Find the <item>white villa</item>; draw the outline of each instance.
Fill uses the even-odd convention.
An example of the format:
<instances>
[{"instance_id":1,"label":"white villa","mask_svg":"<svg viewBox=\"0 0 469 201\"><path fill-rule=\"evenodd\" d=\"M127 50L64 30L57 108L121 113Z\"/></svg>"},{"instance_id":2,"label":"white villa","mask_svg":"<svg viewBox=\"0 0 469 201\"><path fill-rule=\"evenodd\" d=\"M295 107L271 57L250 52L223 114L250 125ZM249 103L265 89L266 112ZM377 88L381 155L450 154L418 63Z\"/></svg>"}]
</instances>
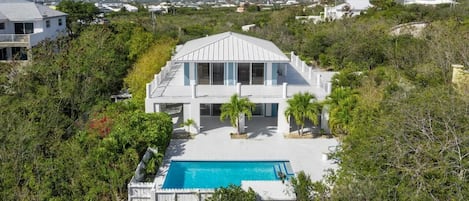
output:
<instances>
[{"instance_id":1,"label":"white villa","mask_svg":"<svg viewBox=\"0 0 469 201\"><path fill-rule=\"evenodd\" d=\"M275 45L270 41L231 32L226 32L190 41L183 45L176 48L176 53L159 74L155 75L154 80L147 84L147 91L145 103L145 109L147 113L164 111L167 104L182 104L183 120L192 119L197 123L190 130L198 133L203 130L205 125L200 125L201 117L220 116L220 105L227 102L233 94L238 94L242 97L246 97L257 106L253 113L254 117L270 117L277 118L277 134L285 134L290 132L290 124L285 117L284 112L287 106L287 99L299 92L308 92L314 94L318 100L323 100L331 91L331 85L330 81L335 72L325 72L308 66L292 52L289 58ZM321 118L320 128L328 132L327 123L328 115L324 111ZM249 132L249 122L243 122L239 123L241 129L246 127Z\"/></svg>"},{"instance_id":2,"label":"white villa","mask_svg":"<svg viewBox=\"0 0 469 201\"><path fill-rule=\"evenodd\" d=\"M62 34L66 33L66 14L52 9L46 6L27 1L19 0L0 0L0 61L17 60L28 60L28 50L42 41L48 38L53 39Z\"/></svg>"},{"instance_id":3,"label":"white villa","mask_svg":"<svg viewBox=\"0 0 469 201\"><path fill-rule=\"evenodd\" d=\"M405 5L415 4L424 5L431 5L448 4L457 4L457 2L453 0L404 0L403 3Z\"/></svg>"},{"instance_id":4,"label":"white villa","mask_svg":"<svg viewBox=\"0 0 469 201\"><path fill-rule=\"evenodd\" d=\"M335 6L325 6L324 11L324 19L334 20L339 19L341 19L345 17L351 17L360 15L361 13L362 12L373 6L369 3L369 0L346 0L345 3L340 4Z\"/></svg>"}]
</instances>

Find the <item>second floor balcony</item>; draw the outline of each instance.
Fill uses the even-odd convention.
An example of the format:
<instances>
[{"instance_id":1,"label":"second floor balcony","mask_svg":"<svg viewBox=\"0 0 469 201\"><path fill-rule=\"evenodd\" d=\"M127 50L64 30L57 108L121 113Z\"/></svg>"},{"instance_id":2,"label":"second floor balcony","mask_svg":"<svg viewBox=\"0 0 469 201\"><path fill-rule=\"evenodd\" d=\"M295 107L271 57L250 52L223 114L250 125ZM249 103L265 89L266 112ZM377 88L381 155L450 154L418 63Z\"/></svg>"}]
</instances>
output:
<instances>
[{"instance_id":1,"label":"second floor balcony","mask_svg":"<svg viewBox=\"0 0 469 201\"><path fill-rule=\"evenodd\" d=\"M43 37L41 37L41 33L34 33L30 34L0 34L0 48L5 47L25 47L29 48L35 45L42 40L43 40Z\"/></svg>"}]
</instances>

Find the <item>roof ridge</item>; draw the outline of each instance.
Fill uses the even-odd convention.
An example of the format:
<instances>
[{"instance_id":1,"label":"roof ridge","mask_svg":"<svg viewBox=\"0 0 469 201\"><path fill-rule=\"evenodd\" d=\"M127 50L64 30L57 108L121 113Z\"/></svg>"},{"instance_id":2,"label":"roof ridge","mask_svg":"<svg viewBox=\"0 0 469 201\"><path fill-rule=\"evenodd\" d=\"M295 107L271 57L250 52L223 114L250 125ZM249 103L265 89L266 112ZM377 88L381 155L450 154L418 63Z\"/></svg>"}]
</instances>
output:
<instances>
[{"instance_id":1,"label":"roof ridge","mask_svg":"<svg viewBox=\"0 0 469 201\"><path fill-rule=\"evenodd\" d=\"M246 40L242 40L245 41L250 44L255 46L256 47L261 48L272 54L279 56L283 56L285 55L280 55L274 52L269 49L267 49L263 48L258 45ZM259 39L273 44L273 42L272 41L260 38L257 38L252 36L244 35L236 33L235 34L242 36L244 36L259 40Z\"/></svg>"},{"instance_id":2,"label":"roof ridge","mask_svg":"<svg viewBox=\"0 0 469 201\"><path fill-rule=\"evenodd\" d=\"M184 54L187 55L196 51L203 48L211 45L228 37L232 35L231 34L231 30L230 32L226 32L218 34L215 34L217 35L221 35L226 33L230 33L230 34L227 34L227 36L220 38L222 39L215 40L202 46L201 46L186 53ZM178 56L177 58L173 58L175 59L179 58ZM204 38L200 38L198 39L202 39ZM179 57L185 56L183 55ZM214 36L215 36L215 35L211 35ZM210 36L205 36L208 37Z\"/></svg>"}]
</instances>

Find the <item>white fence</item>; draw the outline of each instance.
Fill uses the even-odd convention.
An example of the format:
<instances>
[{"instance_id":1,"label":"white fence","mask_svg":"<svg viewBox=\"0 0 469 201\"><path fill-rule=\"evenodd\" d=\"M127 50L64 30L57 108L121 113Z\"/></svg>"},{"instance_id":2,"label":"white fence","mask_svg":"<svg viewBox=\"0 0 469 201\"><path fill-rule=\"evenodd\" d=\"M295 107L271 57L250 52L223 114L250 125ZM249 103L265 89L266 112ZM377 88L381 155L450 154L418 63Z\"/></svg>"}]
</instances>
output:
<instances>
[{"instance_id":1,"label":"white fence","mask_svg":"<svg viewBox=\"0 0 469 201\"><path fill-rule=\"evenodd\" d=\"M154 75L154 79L149 83L147 85L147 97L151 97L151 95L155 92L158 87L163 81L170 72L173 64L171 61L167 61L166 65L163 67L161 69L159 73Z\"/></svg>"},{"instance_id":2,"label":"white fence","mask_svg":"<svg viewBox=\"0 0 469 201\"><path fill-rule=\"evenodd\" d=\"M154 192L153 188L154 184L151 182L131 182L135 180L134 179L133 177L131 181L128 185L128 200L131 201L153 201L152 199L152 195Z\"/></svg>"},{"instance_id":3,"label":"white fence","mask_svg":"<svg viewBox=\"0 0 469 201\"><path fill-rule=\"evenodd\" d=\"M212 189L157 189L155 193L156 198L155 201L203 201L210 197L211 197L214 192Z\"/></svg>"},{"instance_id":4,"label":"white fence","mask_svg":"<svg viewBox=\"0 0 469 201\"><path fill-rule=\"evenodd\" d=\"M334 73L332 72L324 72L314 71L312 66L308 66L304 61L302 61L300 57L294 54L294 52L291 52L291 60L290 64L300 73L306 78L310 80L310 81L314 81L315 80L313 83L322 89L329 95L332 90L332 85L330 81L330 79L326 79L324 76L328 75L329 76Z\"/></svg>"}]
</instances>

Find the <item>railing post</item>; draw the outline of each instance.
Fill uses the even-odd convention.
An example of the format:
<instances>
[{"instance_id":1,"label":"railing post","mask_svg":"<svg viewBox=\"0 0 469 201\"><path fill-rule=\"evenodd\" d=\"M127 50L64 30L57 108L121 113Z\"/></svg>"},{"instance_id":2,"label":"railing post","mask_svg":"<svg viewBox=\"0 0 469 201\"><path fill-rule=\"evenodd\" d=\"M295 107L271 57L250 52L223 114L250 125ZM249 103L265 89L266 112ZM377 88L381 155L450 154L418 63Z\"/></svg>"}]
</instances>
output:
<instances>
[{"instance_id":1,"label":"railing post","mask_svg":"<svg viewBox=\"0 0 469 201\"><path fill-rule=\"evenodd\" d=\"M333 83L329 82L327 84L327 91L326 91L328 95L331 94L332 88L332 84Z\"/></svg>"},{"instance_id":2,"label":"railing post","mask_svg":"<svg viewBox=\"0 0 469 201\"><path fill-rule=\"evenodd\" d=\"M238 82L236 86L236 93L239 95L237 96L241 96L241 83Z\"/></svg>"},{"instance_id":3,"label":"railing post","mask_svg":"<svg viewBox=\"0 0 469 201\"><path fill-rule=\"evenodd\" d=\"M147 83L146 86L147 97L150 98L151 96L151 84L149 83Z\"/></svg>"},{"instance_id":4,"label":"railing post","mask_svg":"<svg viewBox=\"0 0 469 201\"><path fill-rule=\"evenodd\" d=\"M287 82L284 82L283 85L283 94L282 98L286 99L287 97L287 84L288 86Z\"/></svg>"},{"instance_id":5,"label":"railing post","mask_svg":"<svg viewBox=\"0 0 469 201\"><path fill-rule=\"evenodd\" d=\"M317 84L320 88L321 86L321 74L318 73L317 76Z\"/></svg>"},{"instance_id":6,"label":"railing post","mask_svg":"<svg viewBox=\"0 0 469 201\"><path fill-rule=\"evenodd\" d=\"M309 71L308 78L310 81L312 77L312 67L309 67Z\"/></svg>"}]
</instances>

